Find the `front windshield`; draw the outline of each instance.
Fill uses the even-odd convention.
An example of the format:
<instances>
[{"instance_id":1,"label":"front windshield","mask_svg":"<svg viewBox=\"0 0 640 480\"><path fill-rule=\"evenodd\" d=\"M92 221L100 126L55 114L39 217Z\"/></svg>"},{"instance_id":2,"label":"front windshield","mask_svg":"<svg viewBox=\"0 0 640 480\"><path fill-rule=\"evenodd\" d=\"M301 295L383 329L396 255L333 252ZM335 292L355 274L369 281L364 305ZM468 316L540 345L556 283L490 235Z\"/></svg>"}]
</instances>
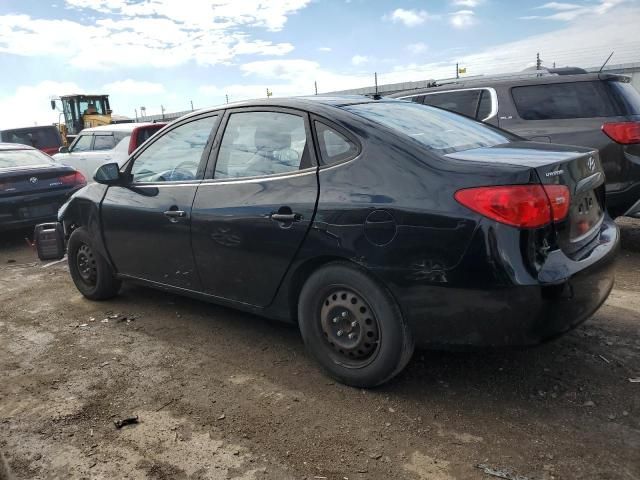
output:
<instances>
[{"instance_id":1,"label":"front windshield","mask_svg":"<svg viewBox=\"0 0 640 480\"><path fill-rule=\"evenodd\" d=\"M44 154L36 150L0 150L0 168L6 168L41 165L51 163L51 159Z\"/></svg>"},{"instance_id":2,"label":"front windshield","mask_svg":"<svg viewBox=\"0 0 640 480\"><path fill-rule=\"evenodd\" d=\"M507 143L516 139L509 134L457 114L436 108L410 102L398 101L386 102L382 101L343 106L344 109L409 136L429 149L441 154L446 154L476 148L492 146Z\"/></svg>"}]
</instances>

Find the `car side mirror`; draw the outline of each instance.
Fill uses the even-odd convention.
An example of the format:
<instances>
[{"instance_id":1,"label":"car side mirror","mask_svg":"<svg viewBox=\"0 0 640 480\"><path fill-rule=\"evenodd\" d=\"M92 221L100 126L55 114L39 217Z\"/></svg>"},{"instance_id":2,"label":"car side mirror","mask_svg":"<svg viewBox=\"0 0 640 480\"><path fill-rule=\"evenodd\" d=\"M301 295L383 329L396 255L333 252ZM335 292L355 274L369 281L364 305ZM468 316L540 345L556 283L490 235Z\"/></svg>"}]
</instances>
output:
<instances>
[{"instance_id":1,"label":"car side mirror","mask_svg":"<svg viewBox=\"0 0 640 480\"><path fill-rule=\"evenodd\" d=\"M69 148L66 146L62 146L58 148L58 153L69 153Z\"/></svg>"},{"instance_id":2,"label":"car side mirror","mask_svg":"<svg viewBox=\"0 0 640 480\"><path fill-rule=\"evenodd\" d=\"M93 177L94 181L101 184L110 185L118 185L123 183L123 178L120 173L120 168L117 162L102 164L95 172Z\"/></svg>"}]
</instances>

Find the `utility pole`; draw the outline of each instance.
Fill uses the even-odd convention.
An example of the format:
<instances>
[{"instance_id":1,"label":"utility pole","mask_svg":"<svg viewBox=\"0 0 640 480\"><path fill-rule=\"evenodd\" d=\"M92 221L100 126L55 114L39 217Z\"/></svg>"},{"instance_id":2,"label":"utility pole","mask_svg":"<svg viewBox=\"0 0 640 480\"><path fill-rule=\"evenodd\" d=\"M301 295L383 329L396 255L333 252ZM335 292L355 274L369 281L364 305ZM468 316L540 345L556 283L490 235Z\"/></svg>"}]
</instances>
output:
<instances>
[{"instance_id":1,"label":"utility pole","mask_svg":"<svg viewBox=\"0 0 640 480\"><path fill-rule=\"evenodd\" d=\"M163 105L161 105L161 109L162 119L163 120L165 119L164 115L165 109Z\"/></svg>"},{"instance_id":2,"label":"utility pole","mask_svg":"<svg viewBox=\"0 0 640 480\"><path fill-rule=\"evenodd\" d=\"M227 105L229 102L229 98L228 94L225 94L226 101Z\"/></svg>"},{"instance_id":3,"label":"utility pole","mask_svg":"<svg viewBox=\"0 0 640 480\"><path fill-rule=\"evenodd\" d=\"M193 112L194 110L193 101L191 100L190 99L191 109Z\"/></svg>"},{"instance_id":4,"label":"utility pole","mask_svg":"<svg viewBox=\"0 0 640 480\"><path fill-rule=\"evenodd\" d=\"M315 95L318 95L318 92L317 81L314 81Z\"/></svg>"},{"instance_id":5,"label":"utility pole","mask_svg":"<svg viewBox=\"0 0 640 480\"><path fill-rule=\"evenodd\" d=\"M378 95L378 83L377 72L374 72L374 76L375 90L375 95Z\"/></svg>"},{"instance_id":6,"label":"utility pole","mask_svg":"<svg viewBox=\"0 0 640 480\"><path fill-rule=\"evenodd\" d=\"M460 64L456 63L456 79L459 79L459 65Z\"/></svg>"},{"instance_id":7,"label":"utility pole","mask_svg":"<svg viewBox=\"0 0 640 480\"><path fill-rule=\"evenodd\" d=\"M540 70L541 68L541 62L540 55L538 52L536 55L536 70Z\"/></svg>"},{"instance_id":8,"label":"utility pole","mask_svg":"<svg viewBox=\"0 0 640 480\"><path fill-rule=\"evenodd\" d=\"M135 110L135 114L136 124L138 121L138 113L137 108L133 109Z\"/></svg>"}]
</instances>

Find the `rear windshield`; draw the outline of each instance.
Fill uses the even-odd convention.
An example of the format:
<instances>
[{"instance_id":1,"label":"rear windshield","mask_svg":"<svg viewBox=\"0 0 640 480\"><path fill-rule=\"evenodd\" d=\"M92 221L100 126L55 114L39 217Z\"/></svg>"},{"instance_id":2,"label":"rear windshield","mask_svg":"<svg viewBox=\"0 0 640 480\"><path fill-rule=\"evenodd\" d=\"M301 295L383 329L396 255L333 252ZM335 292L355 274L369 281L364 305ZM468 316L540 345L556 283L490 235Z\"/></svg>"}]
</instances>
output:
<instances>
[{"instance_id":1,"label":"rear windshield","mask_svg":"<svg viewBox=\"0 0 640 480\"><path fill-rule=\"evenodd\" d=\"M44 128L19 129L13 130L6 130L2 132L2 142L23 144L37 148L48 148L61 146L61 142L60 137L56 129L51 127Z\"/></svg>"},{"instance_id":2,"label":"rear windshield","mask_svg":"<svg viewBox=\"0 0 640 480\"><path fill-rule=\"evenodd\" d=\"M597 81L574 82L516 87L512 88L512 94L515 105L521 118L527 120L564 119L599 117L608 117L640 114L640 95L631 84L617 81Z\"/></svg>"},{"instance_id":3,"label":"rear windshield","mask_svg":"<svg viewBox=\"0 0 640 480\"><path fill-rule=\"evenodd\" d=\"M52 163L51 159L47 156L36 150L0 150L0 168L5 168L40 165Z\"/></svg>"},{"instance_id":4,"label":"rear windshield","mask_svg":"<svg viewBox=\"0 0 640 480\"><path fill-rule=\"evenodd\" d=\"M346 106L344 109L407 135L429 149L441 154L446 154L474 148L487 147L507 143L516 138L507 133L460 115L440 109L409 102L373 102Z\"/></svg>"}]
</instances>

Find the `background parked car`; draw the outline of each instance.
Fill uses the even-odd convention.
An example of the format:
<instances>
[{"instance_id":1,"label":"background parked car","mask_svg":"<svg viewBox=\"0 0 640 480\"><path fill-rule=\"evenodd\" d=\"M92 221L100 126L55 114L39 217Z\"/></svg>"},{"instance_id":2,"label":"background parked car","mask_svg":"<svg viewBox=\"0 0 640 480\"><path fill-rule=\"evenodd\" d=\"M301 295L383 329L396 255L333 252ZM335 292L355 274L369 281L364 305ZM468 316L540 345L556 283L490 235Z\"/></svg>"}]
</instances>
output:
<instances>
[{"instance_id":1,"label":"background parked car","mask_svg":"<svg viewBox=\"0 0 640 480\"><path fill-rule=\"evenodd\" d=\"M134 150L159 130L164 127L167 123L126 123L124 124L114 124L84 129L80 133L68 148L62 147L59 152L53 156L55 160L78 170L91 182L96 169L104 163L113 162L123 165Z\"/></svg>"},{"instance_id":2,"label":"background parked car","mask_svg":"<svg viewBox=\"0 0 640 480\"><path fill-rule=\"evenodd\" d=\"M30 146L38 149L50 155L57 153L63 144L62 138L57 128L51 124L47 126L38 126L4 130L0 131L0 142L11 143L16 143Z\"/></svg>"},{"instance_id":3,"label":"background parked car","mask_svg":"<svg viewBox=\"0 0 640 480\"><path fill-rule=\"evenodd\" d=\"M55 220L58 209L74 191L87 184L84 176L73 168L56 163L52 158L36 149L24 145L0 143L0 230L4 229L17 228L35 225L36 223Z\"/></svg>"},{"instance_id":4,"label":"background parked car","mask_svg":"<svg viewBox=\"0 0 640 480\"><path fill-rule=\"evenodd\" d=\"M431 88L393 93L392 97L404 99L449 110L498 126L530 140L592 147L598 149L606 177L607 205L612 216L627 215L640 217L640 95L630 83L628 77L618 75L591 73L574 69L555 69L556 73L524 74L507 77L471 79Z\"/></svg>"},{"instance_id":5,"label":"background parked car","mask_svg":"<svg viewBox=\"0 0 640 480\"><path fill-rule=\"evenodd\" d=\"M196 112L174 122L135 152L123 168L111 162L99 168L95 180L60 209L57 230L68 236L68 267L77 289L89 299L100 300L116 296L124 279L297 323L309 351L331 375L348 384L365 387L380 384L399 372L411 357L414 345L512 345L536 343L566 332L588 318L606 299L613 284L613 263L620 237L616 225L604 210L604 177L596 150L577 147L526 142L509 133L443 110L396 100L316 96L309 98L257 100ZM64 242L50 233L60 247L52 257L62 258Z\"/></svg>"}]
</instances>

